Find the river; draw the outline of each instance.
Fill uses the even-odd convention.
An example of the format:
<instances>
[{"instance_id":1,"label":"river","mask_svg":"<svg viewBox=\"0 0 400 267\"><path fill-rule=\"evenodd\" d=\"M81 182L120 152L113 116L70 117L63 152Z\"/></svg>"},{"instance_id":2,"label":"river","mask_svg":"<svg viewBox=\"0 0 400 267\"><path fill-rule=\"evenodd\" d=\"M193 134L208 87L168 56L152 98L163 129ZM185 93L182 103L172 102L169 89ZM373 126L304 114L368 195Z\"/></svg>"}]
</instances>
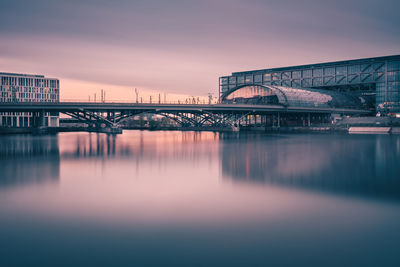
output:
<instances>
[{"instance_id":1,"label":"river","mask_svg":"<svg viewBox=\"0 0 400 267\"><path fill-rule=\"evenodd\" d=\"M114 136L94 133L62 133L52 136L6 135L0 137L0 266L268 266L400 266L399 242L400 238L400 135L288 134L233 133L125 130L123 134Z\"/></svg>"}]
</instances>

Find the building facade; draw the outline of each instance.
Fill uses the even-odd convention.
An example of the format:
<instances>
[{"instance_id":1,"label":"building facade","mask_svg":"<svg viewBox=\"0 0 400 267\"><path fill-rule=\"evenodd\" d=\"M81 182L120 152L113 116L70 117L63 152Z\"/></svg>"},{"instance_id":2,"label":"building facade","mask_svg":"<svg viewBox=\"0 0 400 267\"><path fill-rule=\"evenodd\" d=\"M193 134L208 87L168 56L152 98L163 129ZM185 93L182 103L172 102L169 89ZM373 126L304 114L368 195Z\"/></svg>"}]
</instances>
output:
<instances>
[{"instance_id":1,"label":"building facade","mask_svg":"<svg viewBox=\"0 0 400 267\"><path fill-rule=\"evenodd\" d=\"M15 73L0 73L0 102L12 103L27 102L59 102L59 97L60 85L58 79L48 78L42 75L19 74ZM36 125L36 115L29 112L4 112L0 114L0 127L31 127ZM58 113L45 113L45 122L46 126L55 127L59 126L59 117Z\"/></svg>"},{"instance_id":2,"label":"building facade","mask_svg":"<svg viewBox=\"0 0 400 267\"><path fill-rule=\"evenodd\" d=\"M363 101L370 101L372 106L378 111L388 113L400 113L400 55L360 59L287 67L236 72L229 76L224 76L219 78L219 95L221 102L223 97L246 85L279 86L293 88L302 88L321 89L337 91L350 95L363 97Z\"/></svg>"}]
</instances>

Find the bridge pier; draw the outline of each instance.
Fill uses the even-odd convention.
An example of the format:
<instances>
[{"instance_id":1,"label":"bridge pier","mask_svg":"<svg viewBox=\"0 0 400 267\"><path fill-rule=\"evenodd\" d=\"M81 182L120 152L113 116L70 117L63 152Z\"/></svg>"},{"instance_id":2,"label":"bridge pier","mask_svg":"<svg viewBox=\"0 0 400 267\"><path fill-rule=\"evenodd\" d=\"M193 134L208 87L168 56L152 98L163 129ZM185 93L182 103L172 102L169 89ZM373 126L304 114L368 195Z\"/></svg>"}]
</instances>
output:
<instances>
[{"instance_id":1,"label":"bridge pier","mask_svg":"<svg viewBox=\"0 0 400 267\"><path fill-rule=\"evenodd\" d=\"M279 129L280 127L280 119L281 121L280 117L280 113L278 112L277 126Z\"/></svg>"},{"instance_id":2,"label":"bridge pier","mask_svg":"<svg viewBox=\"0 0 400 267\"><path fill-rule=\"evenodd\" d=\"M36 134L47 134L49 133L48 126L46 122L45 111L43 110L41 110L32 116L34 116L35 125L33 129L33 133Z\"/></svg>"}]
</instances>

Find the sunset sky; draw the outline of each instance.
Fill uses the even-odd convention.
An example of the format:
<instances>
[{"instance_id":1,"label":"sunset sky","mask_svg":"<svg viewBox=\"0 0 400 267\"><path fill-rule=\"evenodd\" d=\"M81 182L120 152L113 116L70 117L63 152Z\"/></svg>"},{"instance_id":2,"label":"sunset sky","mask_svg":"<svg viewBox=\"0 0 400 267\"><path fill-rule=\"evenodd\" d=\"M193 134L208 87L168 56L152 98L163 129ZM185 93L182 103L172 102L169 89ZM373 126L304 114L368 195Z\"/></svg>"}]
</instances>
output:
<instances>
[{"instance_id":1,"label":"sunset sky","mask_svg":"<svg viewBox=\"0 0 400 267\"><path fill-rule=\"evenodd\" d=\"M238 71L368 57L400 54L400 20L398 15L400 4L398 0L363 1L343 0L330 1L312 0L307 1L283 0L264 1L260 0L168 0L143 1L123 0L67 0L63 1L51 0L0 0L0 72L34 73L59 78L61 82L61 99L85 99L102 89L106 90L108 99L134 99L133 88L138 88L142 97L167 93L170 100L187 95L204 96L212 92L216 97L218 90L218 77Z\"/></svg>"}]
</instances>

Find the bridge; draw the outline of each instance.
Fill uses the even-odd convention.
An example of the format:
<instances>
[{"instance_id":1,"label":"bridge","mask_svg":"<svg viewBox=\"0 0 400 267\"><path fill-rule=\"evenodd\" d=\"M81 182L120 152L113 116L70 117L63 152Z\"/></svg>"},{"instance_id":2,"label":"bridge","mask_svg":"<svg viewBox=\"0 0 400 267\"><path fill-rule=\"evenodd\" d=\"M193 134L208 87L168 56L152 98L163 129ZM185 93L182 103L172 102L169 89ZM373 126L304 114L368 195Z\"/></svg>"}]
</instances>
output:
<instances>
[{"instance_id":1,"label":"bridge","mask_svg":"<svg viewBox=\"0 0 400 267\"><path fill-rule=\"evenodd\" d=\"M173 120L183 127L207 127L216 129L223 127L229 127L233 129L243 125L247 125L252 122L256 124L267 125L274 127L280 127L282 124L292 120L296 120L306 126L310 126L313 121L320 122L326 121L332 114L351 115L369 115L371 111L360 109L332 108L314 106L316 107L287 106L280 104L257 105L252 104L155 104L108 102L103 103L89 102L61 102L57 103L43 102L20 102L18 103L0 103L0 112L28 112L32 113L39 127L45 128L44 117L47 112L55 112L65 114L77 120L86 124L92 129L101 129L106 132L117 133L122 132L119 123L124 119L142 114L157 114Z\"/></svg>"}]
</instances>

